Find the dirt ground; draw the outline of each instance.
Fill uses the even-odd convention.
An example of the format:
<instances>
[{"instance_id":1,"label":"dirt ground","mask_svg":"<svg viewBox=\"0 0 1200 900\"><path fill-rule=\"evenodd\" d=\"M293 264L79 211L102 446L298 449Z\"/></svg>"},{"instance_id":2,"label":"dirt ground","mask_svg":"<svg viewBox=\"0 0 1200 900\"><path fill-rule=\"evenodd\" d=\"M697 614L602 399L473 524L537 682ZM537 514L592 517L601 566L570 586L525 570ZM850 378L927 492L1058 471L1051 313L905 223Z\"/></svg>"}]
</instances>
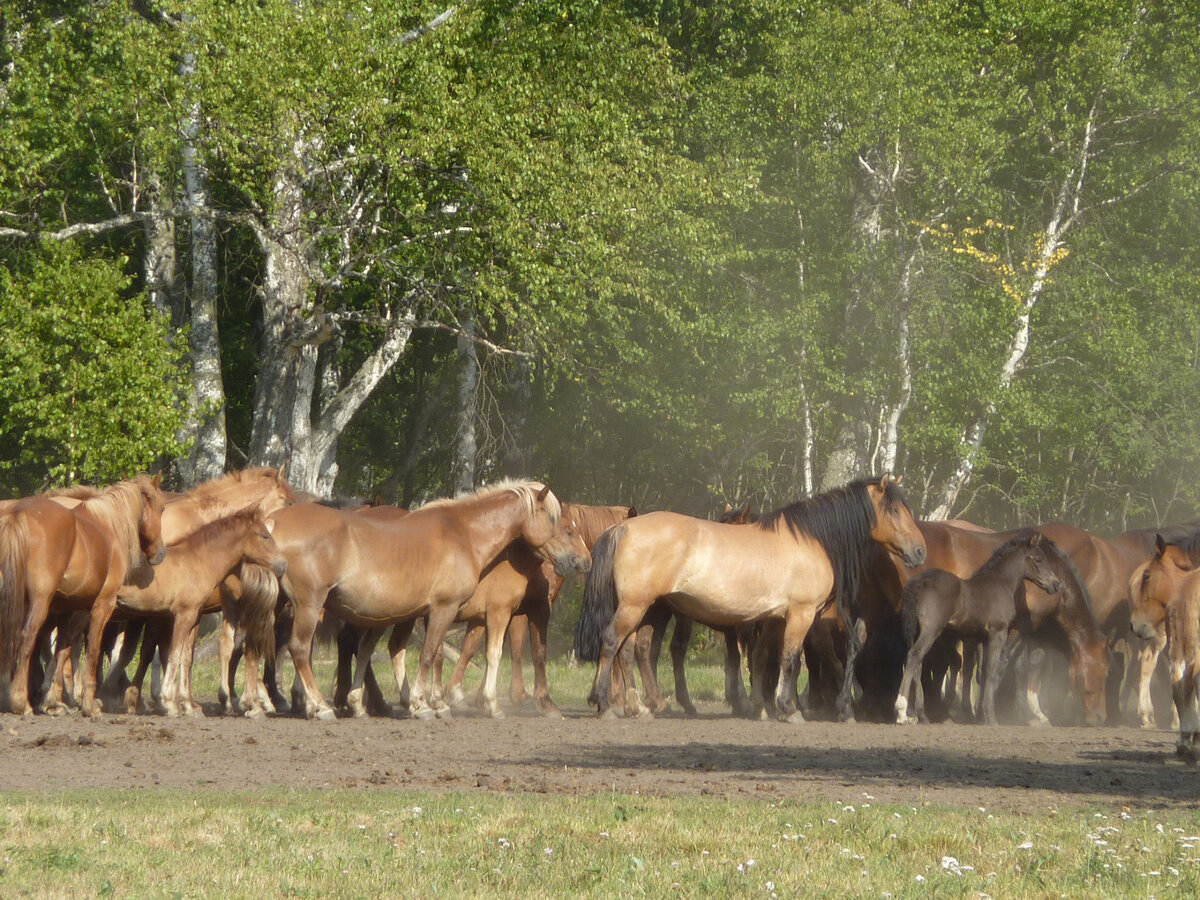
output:
<instances>
[{"instance_id":1,"label":"dirt ground","mask_svg":"<svg viewBox=\"0 0 1200 900\"><path fill-rule=\"evenodd\" d=\"M1174 761L1172 733L1125 728L997 727L955 725L899 726L813 722L796 725L733 719L717 704L702 705L701 717L598 721L577 707L557 721L518 711L497 722L471 712L456 713L453 721L341 720L329 723L280 718L258 721L217 716L213 707L206 718L189 720L108 715L100 719L0 716L0 790L38 791L85 788L238 789L280 787L445 789L580 794L603 792L888 803L893 802L1025 810L1097 805L1136 808L1200 806L1200 770Z\"/></svg>"}]
</instances>

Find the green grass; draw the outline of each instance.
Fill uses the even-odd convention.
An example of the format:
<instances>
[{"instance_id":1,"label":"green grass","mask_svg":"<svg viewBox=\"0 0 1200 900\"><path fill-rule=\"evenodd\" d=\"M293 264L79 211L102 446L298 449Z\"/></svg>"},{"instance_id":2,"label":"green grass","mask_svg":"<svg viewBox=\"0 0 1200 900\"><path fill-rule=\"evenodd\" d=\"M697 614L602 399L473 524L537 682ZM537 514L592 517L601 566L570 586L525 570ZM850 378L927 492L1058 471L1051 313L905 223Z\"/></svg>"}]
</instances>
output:
<instances>
[{"instance_id":1,"label":"green grass","mask_svg":"<svg viewBox=\"0 0 1200 900\"><path fill-rule=\"evenodd\" d=\"M260 898L266 897L565 896L867 897L1102 897L1197 896L1200 817L1193 813L1062 812L1022 815L900 806L775 803L694 798L661 799L615 795L584 797L364 791L292 791L233 794L155 791L0 795L0 895L7 897L185 897Z\"/></svg>"}]
</instances>

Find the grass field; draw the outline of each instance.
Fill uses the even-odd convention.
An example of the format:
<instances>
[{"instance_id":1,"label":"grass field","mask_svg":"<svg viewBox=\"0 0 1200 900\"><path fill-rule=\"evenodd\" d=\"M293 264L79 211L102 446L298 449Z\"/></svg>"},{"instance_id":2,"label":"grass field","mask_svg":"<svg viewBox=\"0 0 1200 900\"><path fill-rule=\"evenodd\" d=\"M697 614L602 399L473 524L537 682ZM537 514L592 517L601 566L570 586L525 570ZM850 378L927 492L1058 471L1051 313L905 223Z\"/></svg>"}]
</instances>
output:
<instances>
[{"instance_id":1,"label":"grass field","mask_svg":"<svg viewBox=\"0 0 1200 900\"><path fill-rule=\"evenodd\" d=\"M878 807L865 797L853 806L621 796L559 797L465 793L294 791L243 794L137 791L2 796L0 803L0 893L5 897L136 897L155 898L592 896L837 897L1102 897L1129 898L1197 896L1200 816L1063 810L1021 815L902 806Z\"/></svg>"}]
</instances>

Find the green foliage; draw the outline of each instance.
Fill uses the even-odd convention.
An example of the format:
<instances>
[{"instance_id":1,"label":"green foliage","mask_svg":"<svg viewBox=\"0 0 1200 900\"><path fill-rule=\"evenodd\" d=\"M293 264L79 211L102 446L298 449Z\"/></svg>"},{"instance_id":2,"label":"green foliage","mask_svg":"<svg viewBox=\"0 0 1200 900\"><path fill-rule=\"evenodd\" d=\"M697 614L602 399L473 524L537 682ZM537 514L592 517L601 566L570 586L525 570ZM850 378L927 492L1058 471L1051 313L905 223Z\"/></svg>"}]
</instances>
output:
<instances>
[{"instance_id":1,"label":"green foliage","mask_svg":"<svg viewBox=\"0 0 1200 900\"><path fill-rule=\"evenodd\" d=\"M6 490L24 493L53 484L81 482L108 483L146 470L156 459L183 451L174 438L182 420L177 408L182 352L170 344L164 323L146 310L144 298L131 291L124 259L84 258L70 248L48 246L0 269L0 331L6 336L0 350L0 446L4 446Z\"/></svg>"}]
</instances>

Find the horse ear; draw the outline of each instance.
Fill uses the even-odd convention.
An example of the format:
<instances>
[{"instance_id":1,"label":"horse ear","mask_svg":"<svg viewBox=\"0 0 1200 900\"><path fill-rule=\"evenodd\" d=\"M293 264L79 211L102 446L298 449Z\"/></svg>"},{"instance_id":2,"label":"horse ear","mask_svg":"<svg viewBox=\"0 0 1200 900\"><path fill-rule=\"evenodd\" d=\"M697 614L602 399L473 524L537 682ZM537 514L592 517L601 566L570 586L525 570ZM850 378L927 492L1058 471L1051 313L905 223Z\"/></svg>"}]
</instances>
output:
<instances>
[{"instance_id":1,"label":"horse ear","mask_svg":"<svg viewBox=\"0 0 1200 900\"><path fill-rule=\"evenodd\" d=\"M286 482L286 470L287 464L286 461L281 464L277 470L276 481L282 484Z\"/></svg>"},{"instance_id":2,"label":"horse ear","mask_svg":"<svg viewBox=\"0 0 1200 900\"><path fill-rule=\"evenodd\" d=\"M1040 532L1034 531L1031 536L1029 543L1029 546L1034 547L1038 546L1041 542L1042 536Z\"/></svg>"},{"instance_id":3,"label":"horse ear","mask_svg":"<svg viewBox=\"0 0 1200 900\"><path fill-rule=\"evenodd\" d=\"M902 481L903 475L894 475L892 478L892 484L896 486L900 485Z\"/></svg>"},{"instance_id":4,"label":"horse ear","mask_svg":"<svg viewBox=\"0 0 1200 900\"><path fill-rule=\"evenodd\" d=\"M537 493L537 499L539 502L544 501L549 494L550 493L550 489L549 485L544 485L542 489Z\"/></svg>"},{"instance_id":5,"label":"horse ear","mask_svg":"<svg viewBox=\"0 0 1200 900\"><path fill-rule=\"evenodd\" d=\"M628 518L636 517L638 514L637 510L632 506L628 508Z\"/></svg>"},{"instance_id":6,"label":"horse ear","mask_svg":"<svg viewBox=\"0 0 1200 900\"><path fill-rule=\"evenodd\" d=\"M893 477L890 473L886 473L881 478L879 482L879 488L882 490L886 490L889 485L893 483Z\"/></svg>"},{"instance_id":7,"label":"horse ear","mask_svg":"<svg viewBox=\"0 0 1200 900\"><path fill-rule=\"evenodd\" d=\"M724 514L728 514L733 511L733 507L727 502L725 505Z\"/></svg>"},{"instance_id":8,"label":"horse ear","mask_svg":"<svg viewBox=\"0 0 1200 900\"><path fill-rule=\"evenodd\" d=\"M265 523L268 534L273 534L276 523L274 517L269 517L271 518L267 518Z\"/></svg>"},{"instance_id":9,"label":"horse ear","mask_svg":"<svg viewBox=\"0 0 1200 900\"><path fill-rule=\"evenodd\" d=\"M154 488L158 489L161 486L162 474L161 472L155 474L151 482Z\"/></svg>"},{"instance_id":10,"label":"horse ear","mask_svg":"<svg viewBox=\"0 0 1200 900\"><path fill-rule=\"evenodd\" d=\"M1155 538L1156 554L1157 557L1161 557L1166 549L1166 542L1161 534L1156 534Z\"/></svg>"}]
</instances>

